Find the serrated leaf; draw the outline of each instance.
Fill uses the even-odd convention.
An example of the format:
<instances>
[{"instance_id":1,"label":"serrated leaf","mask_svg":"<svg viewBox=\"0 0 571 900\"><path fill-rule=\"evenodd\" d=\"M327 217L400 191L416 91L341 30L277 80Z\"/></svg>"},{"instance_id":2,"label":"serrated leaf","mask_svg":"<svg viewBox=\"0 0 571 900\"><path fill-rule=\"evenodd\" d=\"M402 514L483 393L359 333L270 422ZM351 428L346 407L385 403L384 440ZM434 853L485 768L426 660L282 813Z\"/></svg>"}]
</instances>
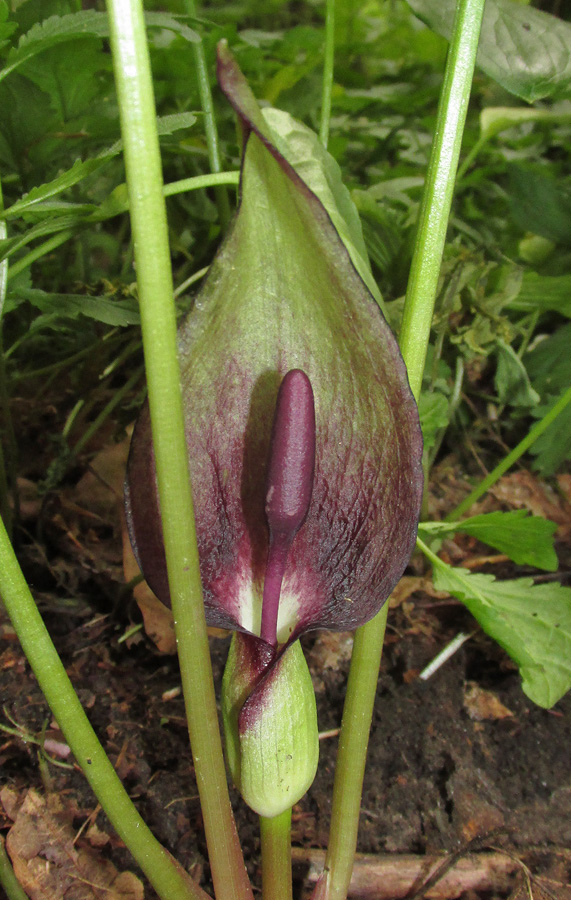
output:
<instances>
[{"instance_id":1,"label":"serrated leaf","mask_svg":"<svg viewBox=\"0 0 571 900\"><path fill-rule=\"evenodd\" d=\"M112 146L103 151L95 157L83 161L78 159L72 167L51 181L34 188L5 211L4 217L8 218L32 211L35 206L50 198L54 197L78 183L105 165L122 151L122 141L116 141ZM180 113L157 118L157 129L159 136L169 135L179 130L191 127L196 121L196 116L191 113Z\"/></svg>"},{"instance_id":2,"label":"serrated leaf","mask_svg":"<svg viewBox=\"0 0 571 900\"><path fill-rule=\"evenodd\" d=\"M284 111L273 108L263 108L262 113L269 126L277 147L323 204L346 247L354 266L383 311L384 306L381 294L372 274L358 212L349 192L342 180L341 171L337 163L324 147L315 133Z\"/></svg>"},{"instance_id":3,"label":"serrated leaf","mask_svg":"<svg viewBox=\"0 0 571 900\"><path fill-rule=\"evenodd\" d=\"M141 323L136 301L119 301L104 297L98 297L81 295L50 293L38 289L22 288L17 290L9 291L7 302L7 311L15 306L14 301L28 301L43 312L66 318L76 319L82 315L108 325L122 327Z\"/></svg>"},{"instance_id":4,"label":"serrated leaf","mask_svg":"<svg viewBox=\"0 0 571 900\"><path fill-rule=\"evenodd\" d=\"M62 16L52 16L35 25L21 37L17 47L11 50L6 64L0 72L0 81L26 61L44 50L66 41L83 37L91 37L100 38L109 36L109 22L107 14L93 10L84 10ZM200 35L167 13L147 12L144 17L148 27L159 27L174 31L192 43L200 43Z\"/></svg>"},{"instance_id":5,"label":"serrated leaf","mask_svg":"<svg viewBox=\"0 0 571 900\"><path fill-rule=\"evenodd\" d=\"M569 96L571 89L571 25L560 19L514 0L487 0L485 7L477 59L478 66L511 93L529 102L533 102L548 97L555 99ZM450 38L457 0L408 0L409 6L431 28L448 39Z\"/></svg>"},{"instance_id":6,"label":"serrated leaf","mask_svg":"<svg viewBox=\"0 0 571 900\"><path fill-rule=\"evenodd\" d=\"M492 575L474 574L460 568L453 568L435 557L434 566L434 582L436 589L448 592L462 601L487 633L502 646L519 667L524 692L533 702L545 708L550 708L561 699L571 687L571 589L554 583L537 585L529 578L499 582Z\"/></svg>"},{"instance_id":7,"label":"serrated leaf","mask_svg":"<svg viewBox=\"0 0 571 900\"><path fill-rule=\"evenodd\" d=\"M503 512L499 511L471 517L460 522L432 522L422 523L419 527L419 533L441 536L458 532L463 532L504 553L520 565L529 565L549 571L556 571L558 567L558 559L554 549L553 536L557 528L555 523L540 516L528 515L527 509Z\"/></svg>"}]
</instances>

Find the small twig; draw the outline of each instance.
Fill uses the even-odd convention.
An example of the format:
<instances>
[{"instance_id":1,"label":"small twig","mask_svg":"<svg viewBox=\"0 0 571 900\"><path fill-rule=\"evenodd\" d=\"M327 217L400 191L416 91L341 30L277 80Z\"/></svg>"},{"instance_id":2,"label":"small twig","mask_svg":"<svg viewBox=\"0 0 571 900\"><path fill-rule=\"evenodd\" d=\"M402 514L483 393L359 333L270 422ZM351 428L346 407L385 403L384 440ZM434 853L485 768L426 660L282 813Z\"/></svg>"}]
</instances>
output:
<instances>
[{"instance_id":1,"label":"small twig","mask_svg":"<svg viewBox=\"0 0 571 900\"><path fill-rule=\"evenodd\" d=\"M438 653L436 657L425 667L419 675L419 678L424 681L428 680L435 672L457 652L464 643L476 634L477 629L468 634L461 632Z\"/></svg>"}]
</instances>

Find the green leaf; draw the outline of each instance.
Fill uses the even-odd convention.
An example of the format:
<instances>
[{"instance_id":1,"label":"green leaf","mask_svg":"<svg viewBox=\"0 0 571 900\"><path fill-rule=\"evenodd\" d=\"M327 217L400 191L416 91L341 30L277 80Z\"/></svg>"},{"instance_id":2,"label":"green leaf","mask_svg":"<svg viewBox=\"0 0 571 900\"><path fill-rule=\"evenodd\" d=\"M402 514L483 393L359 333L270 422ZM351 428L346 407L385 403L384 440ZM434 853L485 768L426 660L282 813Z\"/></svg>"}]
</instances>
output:
<instances>
[{"instance_id":1,"label":"green leaf","mask_svg":"<svg viewBox=\"0 0 571 900\"><path fill-rule=\"evenodd\" d=\"M471 517L460 522L433 522L421 523L419 530L420 534L441 536L458 532L463 532L504 553L520 565L529 565L549 571L556 571L558 567L558 559L554 549L553 536L557 528L556 524L549 520L539 516L528 515L527 509L505 512L500 511Z\"/></svg>"},{"instance_id":2,"label":"green leaf","mask_svg":"<svg viewBox=\"0 0 571 900\"><path fill-rule=\"evenodd\" d=\"M371 271L359 215L349 192L342 180L341 171L337 163L324 147L315 133L284 111L272 108L263 108L262 113L271 130L272 137L279 150L319 199L329 214L334 226L346 247L356 269L379 305L384 310L382 297Z\"/></svg>"},{"instance_id":3,"label":"green leaf","mask_svg":"<svg viewBox=\"0 0 571 900\"><path fill-rule=\"evenodd\" d=\"M440 430L447 427L449 423L449 403L446 397L438 391L432 392L423 392L420 397L419 404L419 413L423 435L424 447L424 453L428 452L434 445L438 434Z\"/></svg>"},{"instance_id":4,"label":"green leaf","mask_svg":"<svg viewBox=\"0 0 571 900\"><path fill-rule=\"evenodd\" d=\"M103 151L97 156L83 161L77 160L72 167L51 181L34 188L5 211L4 217L8 218L32 211L37 205L50 198L54 197L78 183L105 165L122 151L122 141L116 141L112 146ZM159 136L171 135L178 130L190 128L196 121L196 116L191 113L180 113L157 118L157 128Z\"/></svg>"},{"instance_id":5,"label":"green leaf","mask_svg":"<svg viewBox=\"0 0 571 900\"><path fill-rule=\"evenodd\" d=\"M485 8L477 60L479 67L511 93L529 102L549 97L554 99L569 96L571 91L571 25L560 19L513 0L487 0ZM449 39L456 6L455 0L408 0L409 6L433 30Z\"/></svg>"},{"instance_id":6,"label":"green leaf","mask_svg":"<svg viewBox=\"0 0 571 900\"><path fill-rule=\"evenodd\" d=\"M571 382L571 353L569 352L571 344L571 322L562 326L546 339L540 341L535 348L524 356L525 365L533 386L543 397L555 395L566 389Z\"/></svg>"},{"instance_id":7,"label":"green leaf","mask_svg":"<svg viewBox=\"0 0 571 900\"><path fill-rule=\"evenodd\" d=\"M85 10L62 16L52 16L40 23L35 24L28 32L21 37L17 48L12 49L5 66L0 72L0 81L26 61L39 53L60 43L80 38L100 38L109 36L109 23L107 14L93 10ZM156 12L147 12L145 18L148 27L163 28L174 31L191 43L200 43L200 38L198 34L169 14Z\"/></svg>"},{"instance_id":8,"label":"green leaf","mask_svg":"<svg viewBox=\"0 0 571 900\"><path fill-rule=\"evenodd\" d=\"M39 237L44 237L71 228L75 228L81 223L81 219L77 216L67 214L59 216L46 218L20 234L12 238L0 240L0 260L11 256L20 249L27 245L33 240Z\"/></svg>"},{"instance_id":9,"label":"green leaf","mask_svg":"<svg viewBox=\"0 0 571 900\"><path fill-rule=\"evenodd\" d=\"M537 440L530 449L530 453L536 457L533 468L545 475L550 476L555 474L567 460L571 459L571 404L560 413L556 419ZM550 401L537 407L533 412L534 417L540 419L551 409L558 398L552 399Z\"/></svg>"},{"instance_id":10,"label":"green leaf","mask_svg":"<svg viewBox=\"0 0 571 900\"><path fill-rule=\"evenodd\" d=\"M571 118L571 108L568 101L563 101L550 109L541 109L526 107L485 107L480 113L480 128L481 138L488 140L505 130L524 123L530 122L551 123L568 122Z\"/></svg>"},{"instance_id":11,"label":"green leaf","mask_svg":"<svg viewBox=\"0 0 571 900\"><path fill-rule=\"evenodd\" d=\"M42 290L29 288L22 288L15 290L9 290L6 305L6 313L23 301L29 301L32 305L46 313L56 315L64 318L75 319L82 315L108 325L122 327L141 323L136 301L132 300L122 301L113 300L106 297L96 297L84 295L49 293Z\"/></svg>"},{"instance_id":12,"label":"green leaf","mask_svg":"<svg viewBox=\"0 0 571 900\"><path fill-rule=\"evenodd\" d=\"M480 624L484 631L497 641L517 664L520 670L523 690L532 701L545 708L551 708L571 687L571 589L555 583L536 586L530 578L499 582L492 575L474 574L460 568L454 568L434 557L434 583L437 590L444 590L461 600Z\"/></svg>"},{"instance_id":13,"label":"green leaf","mask_svg":"<svg viewBox=\"0 0 571 900\"><path fill-rule=\"evenodd\" d=\"M510 308L523 311L537 310L542 311L554 311L571 319L571 275L549 276L539 274L533 271L526 271L523 276L520 292L514 300L510 302Z\"/></svg>"},{"instance_id":14,"label":"green leaf","mask_svg":"<svg viewBox=\"0 0 571 900\"><path fill-rule=\"evenodd\" d=\"M512 406L527 407L535 407L540 401L540 396L531 385L528 374L522 362L511 346L498 339L498 362L495 377L495 384L499 399L502 404L508 404Z\"/></svg>"},{"instance_id":15,"label":"green leaf","mask_svg":"<svg viewBox=\"0 0 571 900\"><path fill-rule=\"evenodd\" d=\"M510 206L513 219L524 232L532 232L557 243L571 245L571 182L556 177L542 167L513 165L509 167L510 189Z\"/></svg>"}]
</instances>

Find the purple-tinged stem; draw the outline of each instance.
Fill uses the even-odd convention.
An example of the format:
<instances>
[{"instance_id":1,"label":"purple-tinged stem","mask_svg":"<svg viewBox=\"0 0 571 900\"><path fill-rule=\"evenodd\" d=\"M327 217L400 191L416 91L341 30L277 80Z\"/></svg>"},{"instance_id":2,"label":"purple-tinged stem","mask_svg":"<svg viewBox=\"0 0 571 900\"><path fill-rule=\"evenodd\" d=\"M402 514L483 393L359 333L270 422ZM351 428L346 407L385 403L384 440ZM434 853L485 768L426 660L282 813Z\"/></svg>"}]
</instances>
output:
<instances>
[{"instance_id":1,"label":"purple-tinged stem","mask_svg":"<svg viewBox=\"0 0 571 900\"><path fill-rule=\"evenodd\" d=\"M263 592L261 626L261 638L273 646L277 646L277 626L280 594L288 555L295 536L305 519L309 508L313 486L315 459L315 412L313 392L308 376L300 370L290 370L284 377L279 389L274 418L269 460L265 511L270 531L270 543Z\"/></svg>"},{"instance_id":2,"label":"purple-tinged stem","mask_svg":"<svg viewBox=\"0 0 571 900\"><path fill-rule=\"evenodd\" d=\"M261 629L260 638L275 647L277 643L277 626L281 588L288 556L294 535L279 532L275 534L271 533L268 557L265 574L262 605Z\"/></svg>"}]
</instances>

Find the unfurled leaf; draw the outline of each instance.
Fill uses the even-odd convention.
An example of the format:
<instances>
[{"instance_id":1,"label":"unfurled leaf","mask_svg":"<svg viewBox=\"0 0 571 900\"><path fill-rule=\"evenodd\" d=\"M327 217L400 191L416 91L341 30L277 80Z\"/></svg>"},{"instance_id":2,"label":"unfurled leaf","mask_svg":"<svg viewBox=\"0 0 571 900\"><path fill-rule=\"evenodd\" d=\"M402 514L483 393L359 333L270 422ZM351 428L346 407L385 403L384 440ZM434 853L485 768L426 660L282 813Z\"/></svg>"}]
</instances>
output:
<instances>
[{"instance_id":1,"label":"unfurled leaf","mask_svg":"<svg viewBox=\"0 0 571 900\"><path fill-rule=\"evenodd\" d=\"M556 98L569 96L571 92L571 25L561 19L514 0L487 0L485 7L477 59L477 64L491 77L511 93L529 102L533 102L548 97ZM450 38L457 0L408 0L409 6L431 28L448 39Z\"/></svg>"},{"instance_id":2,"label":"unfurled leaf","mask_svg":"<svg viewBox=\"0 0 571 900\"><path fill-rule=\"evenodd\" d=\"M315 133L283 111L265 107L262 111L276 147L284 155L300 177L319 199L329 214L336 230L346 247L357 271L382 309L383 302L380 292L371 272L359 214L348 190L343 183L340 169L336 161L325 149Z\"/></svg>"},{"instance_id":3,"label":"unfurled leaf","mask_svg":"<svg viewBox=\"0 0 571 900\"><path fill-rule=\"evenodd\" d=\"M571 687L571 589L555 583L537 585L529 578L497 582L492 575L472 574L461 568L454 568L437 559L434 565L434 582L437 589L447 591L464 603L486 632L502 646L519 667L524 691L532 701L545 708L551 708Z\"/></svg>"},{"instance_id":4,"label":"unfurled leaf","mask_svg":"<svg viewBox=\"0 0 571 900\"><path fill-rule=\"evenodd\" d=\"M315 474L309 512L289 551L279 603L277 641L282 645L309 628L352 629L376 614L403 571L413 547L422 490L421 458L422 446L418 416L395 339L357 271L324 206L299 175L293 163L300 150L281 135L280 150L248 86L226 50L220 50L219 75L222 88L238 114L243 133L244 151L239 209L191 313L180 329L181 380L187 420L187 439L208 622L259 635L269 539L265 510L268 455L278 387L289 370L301 370L309 378L315 399L316 437ZM145 411L135 430L128 473L128 510L132 537L146 577L160 598L169 602L148 416Z\"/></svg>"},{"instance_id":5,"label":"unfurled leaf","mask_svg":"<svg viewBox=\"0 0 571 900\"><path fill-rule=\"evenodd\" d=\"M496 512L474 516L459 522L424 522L419 527L420 534L443 536L460 532L470 535L507 555L515 562L521 565L529 565L549 571L557 571L558 561L553 544L553 536L558 527L555 523L540 516L529 516L525 509L505 512Z\"/></svg>"}]
</instances>

